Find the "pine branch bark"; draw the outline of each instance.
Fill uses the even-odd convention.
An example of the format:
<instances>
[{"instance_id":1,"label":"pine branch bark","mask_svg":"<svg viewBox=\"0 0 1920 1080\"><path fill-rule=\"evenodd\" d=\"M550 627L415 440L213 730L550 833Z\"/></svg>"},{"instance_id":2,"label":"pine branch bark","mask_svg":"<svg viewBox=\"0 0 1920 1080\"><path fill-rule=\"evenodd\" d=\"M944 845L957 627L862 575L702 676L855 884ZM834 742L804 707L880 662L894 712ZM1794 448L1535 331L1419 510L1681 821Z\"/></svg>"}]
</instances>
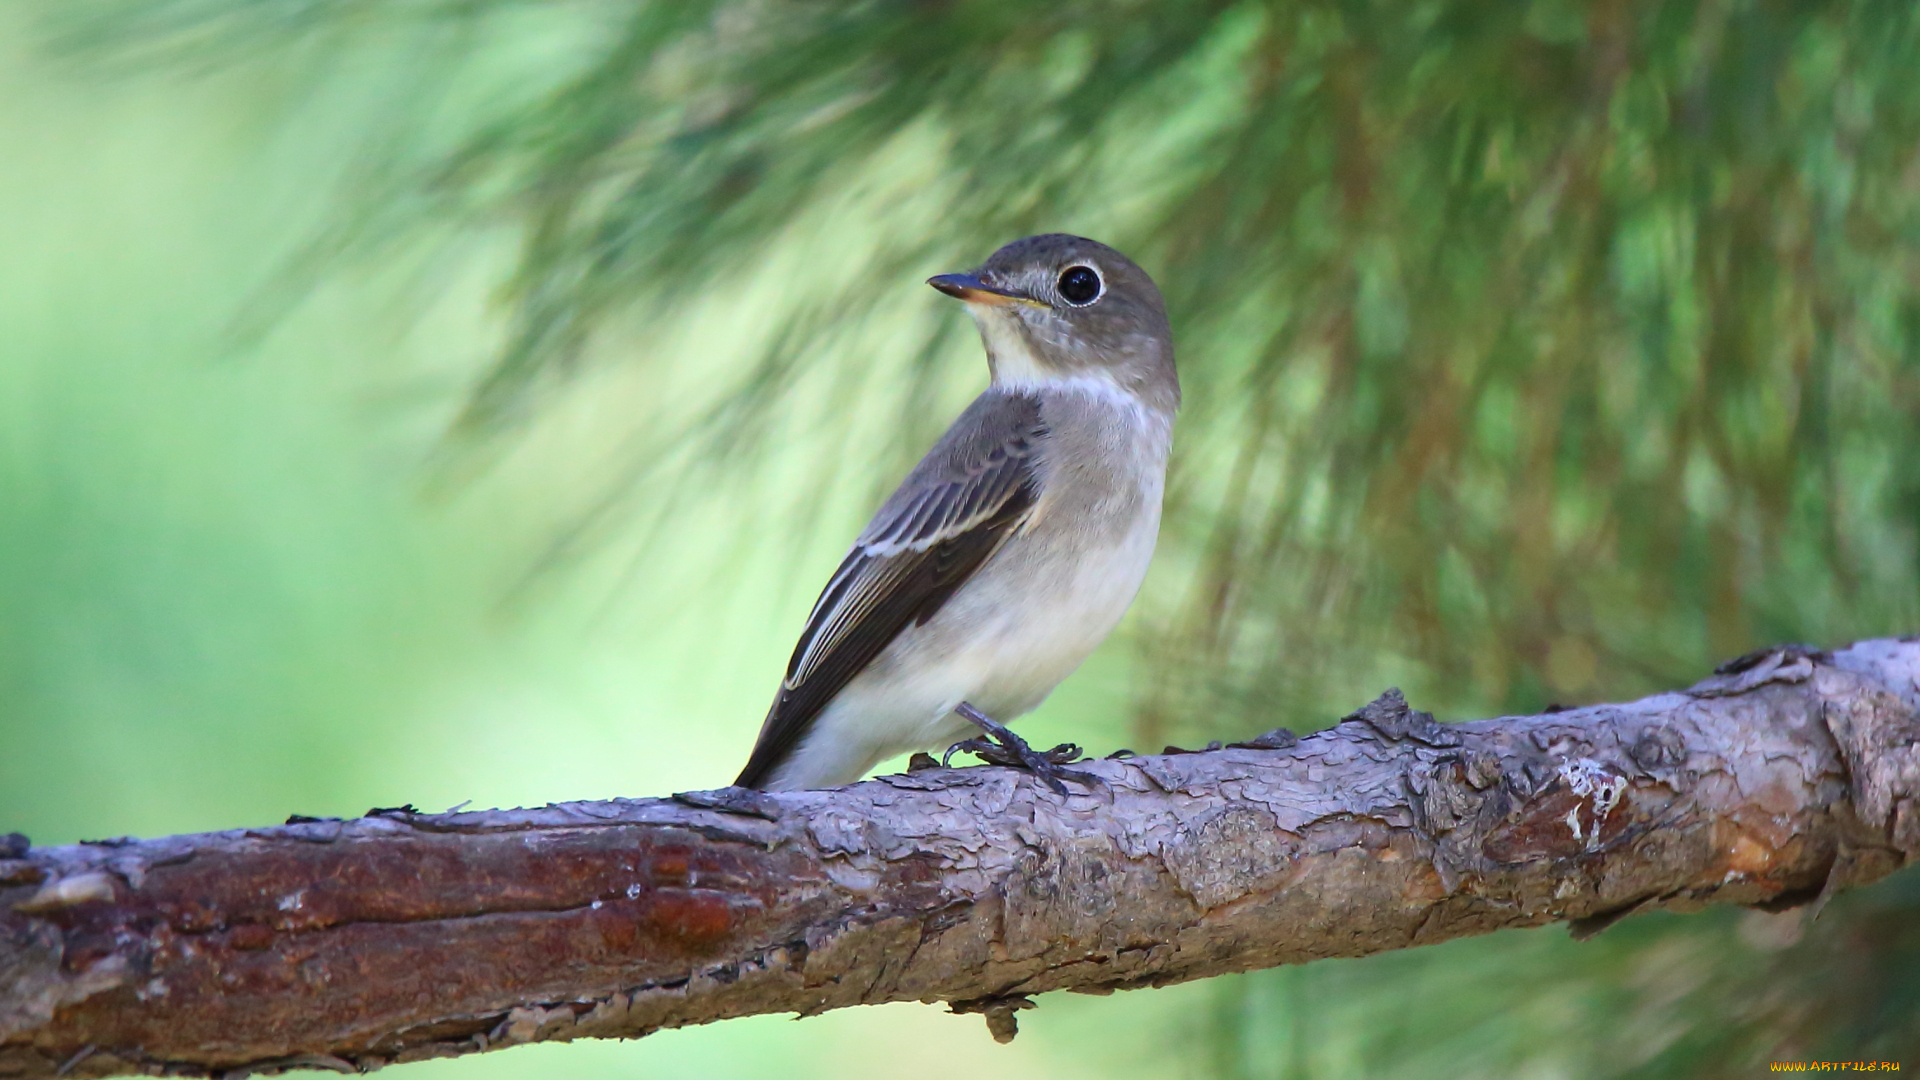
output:
<instances>
[{"instance_id":1,"label":"pine branch bark","mask_svg":"<svg viewBox=\"0 0 1920 1080\"><path fill-rule=\"evenodd\" d=\"M1324 957L1351 956L1567 919L1583 934L1640 909L1811 903L1885 875L1920 854L1920 638L1868 641L1829 655L1791 647L1743 658L1696 687L1631 703L1441 726L1391 693L1335 727L1297 740L1282 732L1226 749L1088 763L1104 786L1062 799L1007 768L930 769L827 791L772 795L740 791L433 815L401 810L242 831L37 849L0 845L0 1077L247 1074L301 1067L350 1071L553 1039L623 1036L753 1014L917 999L984 1013L996 1037L1012 1037L1014 1011L1045 990L1106 993Z\"/></svg>"}]
</instances>

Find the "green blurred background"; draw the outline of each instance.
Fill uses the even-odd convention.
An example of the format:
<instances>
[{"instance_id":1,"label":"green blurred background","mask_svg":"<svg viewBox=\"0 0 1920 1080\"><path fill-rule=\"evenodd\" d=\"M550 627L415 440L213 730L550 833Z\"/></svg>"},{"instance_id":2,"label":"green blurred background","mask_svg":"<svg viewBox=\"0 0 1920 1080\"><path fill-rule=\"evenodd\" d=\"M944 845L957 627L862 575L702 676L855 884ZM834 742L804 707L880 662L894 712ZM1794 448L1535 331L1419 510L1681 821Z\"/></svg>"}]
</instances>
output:
<instances>
[{"instance_id":1,"label":"green blurred background","mask_svg":"<svg viewBox=\"0 0 1920 1080\"><path fill-rule=\"evenodd\" d=\"M1446 718L1619 698L1688 683L1715 661L1766 643L1920 632L1920 15L1910 3L1028 3L729 0L15 0L0 8L0 820L42 842L218 828L385 805L509 805L717 786L737 770L812 594L878 497L985 379L971 328L919 282L1034 230L1082 231L1134 253L1168 292L1187 391L1160 560L1126 628L1025 725L1030 738L1140 747L1324 724L1393 683ZM542 1047L407 1068L418 1076L794 1076L1595 1077L1754 1076L1777 1058L1920 1061L1920 887L1909 873L1835 902L1817 922L1734 910L1636 918L1583 945L1556 928L1106 998L1046 997L1011 1048L991 1044L978 1020L909 1005L737 1022L623 1043Z\"/></svg>"}]
</instances>

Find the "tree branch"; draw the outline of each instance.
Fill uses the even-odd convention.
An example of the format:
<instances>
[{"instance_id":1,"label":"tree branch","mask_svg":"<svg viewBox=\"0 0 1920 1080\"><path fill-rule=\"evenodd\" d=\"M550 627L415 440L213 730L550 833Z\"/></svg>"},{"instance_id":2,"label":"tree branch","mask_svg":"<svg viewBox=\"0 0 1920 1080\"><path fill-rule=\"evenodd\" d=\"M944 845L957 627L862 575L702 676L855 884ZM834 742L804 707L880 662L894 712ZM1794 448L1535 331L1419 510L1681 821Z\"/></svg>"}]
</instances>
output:
<instances>
[{"instance_id":1,"label":"tree branch","mask_svg":"<svg viewBox=\"0 0 1920 1080\"><path fill-rule=\"evenodd\" d=\"M1920 853L1920 638L1866 642L1832 655L1791 648L1744 658L1689 691L1544 715L1440 726L1390 694L1335 727L1297 740L1282 732L1236 748L1088 763L1104 786L1062 799L1007 768L930 769L827 791L772 795L730 789L678 797L434 815L399 810L253 830L0 852L0 1077L238 1074L302 1066L350 1070L550 1039L625 1036L739 1016L902 1000L950 1001L1007 1038L1026 995L1061 989L1098 993L1334 956L1351 956L1564 919L1588 933L1629 912L1719 903L1790 906L1879 878Z\"/></svg>"}]
</instances>

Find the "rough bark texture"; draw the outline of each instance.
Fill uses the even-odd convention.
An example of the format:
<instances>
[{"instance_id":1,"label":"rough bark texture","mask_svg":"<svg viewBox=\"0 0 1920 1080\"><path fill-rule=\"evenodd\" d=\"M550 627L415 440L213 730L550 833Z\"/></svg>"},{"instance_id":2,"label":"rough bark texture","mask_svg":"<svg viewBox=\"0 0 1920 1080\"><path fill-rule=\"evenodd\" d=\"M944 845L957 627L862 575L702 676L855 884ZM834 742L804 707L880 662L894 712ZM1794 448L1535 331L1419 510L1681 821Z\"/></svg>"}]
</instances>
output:
<instances>
[{"instance_id":1,"label":"rough bark texture","mask_svg":"<svg viewBox=\"0 0 1920 1080\"><path fill-rule=\"evenodd\" d=\"M1799 904L1884 875L1920 853L1920 638L1865 642L1833 655L1786 648L1742 659L1689 691L1538 716L1439 726L1390 694L1334 728L1296 740L1282 731L1242 747L1089 763L1105 786L1062 799L1007 768L932 769L821 792L767 795L731 789L683 797L432 815L401 811L251 830L32 850L0 840L0 1076L200 1075L316 1066L344 1071L551 1039L628 1035L756 1013L803 1012L894 1000L951 1001L1006 1037L1026 995L1060 989L1099 993L1332 956L1351 956L1564 919L1582 933L1644 908Z\"/></svg>"}]
</instances>

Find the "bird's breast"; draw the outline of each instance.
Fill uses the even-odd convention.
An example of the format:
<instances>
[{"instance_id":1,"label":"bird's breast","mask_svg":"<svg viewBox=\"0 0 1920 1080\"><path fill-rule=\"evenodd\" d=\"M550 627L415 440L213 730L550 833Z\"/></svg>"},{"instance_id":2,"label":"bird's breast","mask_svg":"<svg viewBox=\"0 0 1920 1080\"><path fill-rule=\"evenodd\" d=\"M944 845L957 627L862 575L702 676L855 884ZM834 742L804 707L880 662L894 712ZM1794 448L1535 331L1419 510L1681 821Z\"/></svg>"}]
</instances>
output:
<instances>
[{"instance_id":1,"label":"bird's breast","mask_svg":"<svg viewBox=\"0 0 1920 1080\"><path fill-rule=\"evenodd\" d=\"M1149 408L1105 379L1072 380L1042 394L1041 419L1047 430L1040 463L1041 494L1023 533L1049 535L1054 545L1091 550L1125 546L1149 518L1156 534L1171 436L1171 418Z\"/></svg>"},{"instance_id":2,"label":"bird's breast","mask_svg":"<svg viewBox=\"0 0 1920 1080\"><path fill-rule=\"evenodd\" d=\"M1158 533L1170 423L1126 398L1095 390L1088 393L1044 392L1042 417L1047 433L1039 450L1040 495L1026 520L927 623L908 627L874 662L857 684L858 694L901 705L903 716L931 709L933 722L962 699L1000 719L1010 719L1033 708L1111 633L1136 595L1152 558Z\"/></svg>"},{"instance_id":3,"label":"bird's breast","mask_svg":"<svg viewBox=\"0 0 1920 1080\"><path fill-rule=\"evenodd\" d=\"M980 696L1011 715L1031 709L1112 632L1139 590L1156 546L1170 426L1130 401L1091 395L1047 402L1042 414L1048 430L1041 467L1042 492L1027 520L935 621L990 630L953 637L955 661L976 673Z\"/></svg>"}]
</instances>

